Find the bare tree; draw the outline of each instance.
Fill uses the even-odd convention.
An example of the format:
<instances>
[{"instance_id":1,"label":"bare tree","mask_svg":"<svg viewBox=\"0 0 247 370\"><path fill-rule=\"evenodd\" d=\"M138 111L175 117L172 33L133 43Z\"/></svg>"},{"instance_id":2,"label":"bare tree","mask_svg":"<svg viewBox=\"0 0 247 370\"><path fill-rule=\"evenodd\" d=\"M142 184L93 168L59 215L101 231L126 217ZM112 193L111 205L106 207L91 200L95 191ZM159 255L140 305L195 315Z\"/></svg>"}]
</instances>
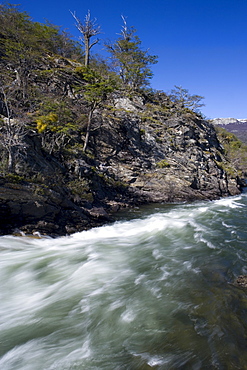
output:
<instances>
[{"instance_id":1,"label":"bare tree","mask_svg":"<svg viewBox=\"0 0 247 370\"><path fill-rule=\"evenodd\" d=\"M10 102L7 93L9 86L0 86L0 92L4 107L3 108L4 117L2 121L2 125L0 127L0 143L7 152L8 154L8 172L14 172L15 168L15 162L17 157L21 155L26 153L26 142L25 144L24 139L26 132L26 130L22 121L19 116L18 120L12 119L11 114Z\"/></svg>"},{"instance_id":2,"label":"bare tree","mask_svg":"<svg viewBox=\"0 0 247 370\"><path fill-rule=\"evenodd\" d=\"M181 86L176 86L175 84L175 89L172 89L171 92L170 97L173 102L177 103L180 107L181 108L188 108L195 112L199 112L199 108L200 108L206 105L205 104L201 102L204 98L203 96L197 95L190 95L188 89L185 89Z\"/></svg>"},{"instance_id":3,"label":"bare tree","mask_svg":"<svg viewBox=\"0 0 247 370\"><path fill-rule=\"evenodd\" d=\"M75 11L73 14L71 11L71 13L73 17L76 21L76 26L77 28L83 36L81 37L80 38L84 45L85 51L85 64L86 68L89 64L89 61L90 51L93 46L99 42L99 39L96 40L90 43L91 38L97 35L101 32L100 26L97 25L96 20L96 19L92 20L91 17L89 9L84 22L83 24L80 19L76 16Z\"/></svg>"}]
</instances>

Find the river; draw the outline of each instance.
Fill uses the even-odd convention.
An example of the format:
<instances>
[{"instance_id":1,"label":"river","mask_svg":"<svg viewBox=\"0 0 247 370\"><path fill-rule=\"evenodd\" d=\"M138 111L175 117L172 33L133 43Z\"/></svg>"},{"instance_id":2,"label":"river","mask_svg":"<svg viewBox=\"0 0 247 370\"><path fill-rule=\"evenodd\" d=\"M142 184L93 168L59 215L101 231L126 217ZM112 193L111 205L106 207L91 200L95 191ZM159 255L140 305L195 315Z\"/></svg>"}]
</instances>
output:
<instances>
[{"instance_id":1,"label":"river","mask_svg":"<svg viewBox=\"0 0 247 370\"><path fill-rule=\"evenodd\" d=\"M4 236L0 238L0 370L94 370L203 369L247 369L246 339L247 335L247 292L231 284L241 274L247 274L247 192L239 196L221 199L216 201L146 207L128 213L128 217L113 224L57 239Z\"/></svg>"}]
</instances>

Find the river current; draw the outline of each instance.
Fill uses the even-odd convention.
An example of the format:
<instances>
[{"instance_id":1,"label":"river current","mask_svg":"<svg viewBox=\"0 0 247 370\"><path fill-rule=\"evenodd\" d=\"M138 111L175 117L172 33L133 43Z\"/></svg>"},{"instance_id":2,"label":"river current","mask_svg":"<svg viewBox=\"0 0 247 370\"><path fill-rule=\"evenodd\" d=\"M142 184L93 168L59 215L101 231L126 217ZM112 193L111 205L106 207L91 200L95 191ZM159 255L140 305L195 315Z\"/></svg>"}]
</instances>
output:
<instances>
[{"instance_id":1,"label":"river current","mask_svg":"<svg viewBox=\"0 0 247 370\"><path fill-rule=\"evenodd\" d=\"M128 217L113 224L68 236L55 239L38 239L27 237L4 236L0 238L0 370L87 370L208 369L247 369L247 291L232 284L239 274L247 274L247 192L239 196L208 202L147 207L128 213Z\"/></svg>"}]
</instances>

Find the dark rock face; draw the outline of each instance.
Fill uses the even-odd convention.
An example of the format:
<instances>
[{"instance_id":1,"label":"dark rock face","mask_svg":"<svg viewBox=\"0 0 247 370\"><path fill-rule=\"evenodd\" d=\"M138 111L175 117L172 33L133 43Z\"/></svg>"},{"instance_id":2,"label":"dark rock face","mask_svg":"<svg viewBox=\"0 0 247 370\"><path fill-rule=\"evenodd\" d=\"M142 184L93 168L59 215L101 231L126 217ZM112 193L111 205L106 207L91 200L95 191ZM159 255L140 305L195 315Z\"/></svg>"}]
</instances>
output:
<instances>
[{"instance_id":1,"label":"dark rock face","mask_svg":"<svg viewBox=\"0 0 247 370\"><path fill-rule=\"evenodd\" d=\"M0 196L1 234L12 233L17 228L26 233L38 232L53 236L69 234L103 224L112 220L112 214L121 208L151 202L173 202L214 199L239 193L241 183L233 166L227 162L213 126L192 113L187 113L179 116L162 114L158 112L148 112L146 107L139 100L137 106L128 101L128 112L122 107L110 112L100 112L101 125L96 122L96 128L92 132L89 143L89 155L84 153L78 143L67 150L51 155L43 151L39 135L31 134L26 137L28 152L25 159L20 159L16 166L17 175L24 178L15 182L7 177L0 178Z\"/></svg>"},{"instance_id":2,"label":"dark rock face","mask_svg":"<svg viewBox=\"0 0 247 370\"><path fill-rule=\"evenodd\" d=\"M113 129L109 129L109 123L102 126L101 134L95 138L97 146L102 149L97 154L101 161L104 162L106 171L119 180L128 185L129 190L140 200L144 202L170 202L203 199L214 199L218 197L238 194L240 190L236 175L231 177L224 169L225 160L223 156L223 151L212 125L205 121L197 119L194 115L166 120L165 119L143 125L137 115L128 116L128 122L125 116Z\"/></svg>"},{"instance_id":3,"label":"dark rock face","mask_svg":"<svg viewBox=\"0 0 247 370\"><path fill-rule=\"evenodd\" d=\"M39 185L39 186L27 184L10 184L6 183L0 187L0 205L1 227L1 233L6 234L11 233L18 229L28 234L32 234L39 231L41 234L53 236L69 234L102 224L103 216L100 223L100 215L91 216L87 211L77 206L62 194L56 193L50 189L48 190Z\"/></svg>"}]
</instances>

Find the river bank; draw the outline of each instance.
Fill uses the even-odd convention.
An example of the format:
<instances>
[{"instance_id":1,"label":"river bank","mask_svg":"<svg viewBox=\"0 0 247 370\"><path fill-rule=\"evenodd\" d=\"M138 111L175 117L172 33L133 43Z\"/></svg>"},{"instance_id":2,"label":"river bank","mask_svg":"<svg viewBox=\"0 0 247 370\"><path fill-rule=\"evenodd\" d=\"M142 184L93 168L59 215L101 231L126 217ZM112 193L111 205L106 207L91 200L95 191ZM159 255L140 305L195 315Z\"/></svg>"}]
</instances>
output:
<instances>
[{"instance_id":1,"label":"river bank","mask_svg":"<svg viewBox=\"0 0 247 370\"><path fill-rule=\"evenodd\" d=\"M127 106L133 110L127 112L124 106L109 117L103 111L99 117L105 121L91 136L88 152L84 152L79 139L59 151L49 154L42 146L42 136L30 131L25 140L28 150L25 156L16 159L15 172L0 176L0 211L1 219L0 234L11 234L17 229L29 234L36 232L53 236L66 235L111 222L118 210L144 204L189 202L197 200L211 200L239 194L245 183L243 179L245 165L240 169L226 153L219 136L212 125L192 112L168 118L160 115L159 120L147 119L143 120L143 113L148 114L144 103L138 106L129 100Z\"/></svg>"}]
</instances>

